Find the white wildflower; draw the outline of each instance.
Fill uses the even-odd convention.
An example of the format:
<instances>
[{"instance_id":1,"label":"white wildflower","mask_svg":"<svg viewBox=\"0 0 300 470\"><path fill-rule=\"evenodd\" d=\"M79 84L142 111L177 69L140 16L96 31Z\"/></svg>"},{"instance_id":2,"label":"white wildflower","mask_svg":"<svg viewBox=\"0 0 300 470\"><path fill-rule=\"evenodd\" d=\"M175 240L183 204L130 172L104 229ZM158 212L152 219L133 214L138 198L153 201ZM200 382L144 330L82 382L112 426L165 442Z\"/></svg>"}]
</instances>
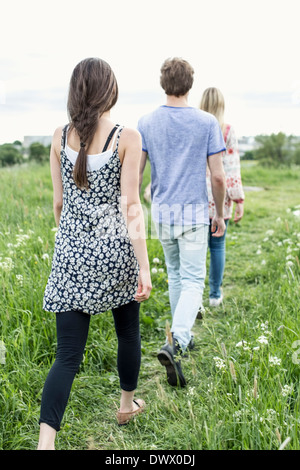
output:
<instances>
[{"instance_id":1,"label":"white wildflower","mask_svg":"<svg viewBox=\"0 0 300 470\"><path fill-rule=\"evenodd\" d=\"M287 396L291 394L293 390L293 385L289 386L290 385L285 385L282 389L282 396L286 397Z\"/></svg>"},{"instance_id":2,"label":"white wildflower","mask_svg":"<svg viewBox=\"0 0 300 470\"><path fill-rule=\"evenodd\" d=\"M154 274L155 274L159 271L155 268L152 268L151 272Z\"/></svg>"},{"instance_id":3,"label":"white wildflower","mask_svg":"<svg viewBox=\"0 0 300 470\"><path fill-rule=\"evenodd\" d=\"M277 223L281 222L281 218L279 216L276 220Z\"/></svg>"},{"instance_id":4,"label":"white wildflower","mask_svg":"<svg viewBox=\"0 0 300 470\"><path fill-rule=\"evenodd\" d=\"M262 253L260 249L258 249L256 253L258 255L260 255Z\"/></svg>"},{"instance_id":5,"label":"white wildflower","mask_svg":"<svg viewBox=\"0 0 300 470\"><path fill-rule=\"evenodd\" d=\"M215 364L218 369L223 370L226 368L226 365L224 360L218 357L214 357L213 359L215 360Z\"/></svg>"},{"instance_id":6,"label":"white wildflower","mask_svg":"<svg viewBox=\"0 0 300 470\"><path fill-rule=\"evenodd\" d=\"M277 415L277 412L275 410L271 409L267 409L266 412L267 410L268 417L273 417Z\"/></svg>"},{"instance_id":7,"label":"white wildflower","mask_svg":"<svg viewBox=\"0 0 300 470\"><path fill-rule=\"evenodd\" d=\"M42 259L45 260L49 260L49 255L46 253L45 252L42 256Z\"/></svg>"},{"instance_id":8,"label":"white wildflower","mask_svg":"<svg viewBox=\"0 0 300 470\"><path fill-rule=\"evenodd\" d=\"M3 259L5 260L0 262L0 268L4 269L3 270L8 272L14 268L14 264L11 258L7 257Z\"/></svg>"},{"instance_id":9,"label":"white wildflower","mask_svg":"<svg viewBox=\"0 0 300 470\"><path fill-rule=\"evenodd\" d=\"M261 263L263 265L267 264L266 263L266 260L263 259Z\"/></svg>"},{"instance_id":10,"label":"white wildflower","mask_svg":"<svg viewBox=\"0 0 300 470\"><path fill-rule=\"evenodd\" d=\"M234 412L233 415L233 416L238 422L241 421L242 415L242 411L240 410L238 410Z\"/></svg>"},{"instance_id":11,"label":"white wildflower","mask_svg":"<svg viewBox=\"0 0 300 470\"><path fill-rule=\"evenodd\" d=\"M188 390L187 394L190 396L193 396L195 393L195 387L189 387Z\"/></svg>"},{"instance_id":12,"label":"white wildflower","mask_svg":"<svg viewBox=\"0 0 300 470\"><path fill-rule=\"evenodd\" d=\"M278 365L282 364L281 363L281 359L275 356L269 356L269 363L271 367Z\"/></svg>"},{"instance_id":13,"label":"white wildflower","mask_svg":"<svg viewBox=\"0 0 300 470\"><path fill-rule=\"evenodd\" d=\"M245 351L250 349L248 345L247 341L241 340L243 341L238 342L236 345L236 347L241 348L243 348L244 351L245 349Z\"/></svg>"},{"instance_id":14,"label":"white wildflower","mask_svg":"<svg viewBox=\"0 0 300 470\"><path fill-rule=\"evenodd\" d=\"M163 268L159 268L158 270L161 274L162 272L163 274L164 270Z\"/></svg>"},{"instance_id":15,"label":"white wildflower","mask_svg":"<svg viewBox=\"0 0 300 470\"><path fill-rule=\"evenodd\" d=\"M272 230L267 230L266 233L266 235L271 236L274 234L274 230L270 229Z\"/></svg>"},{"instance_id":16,"label":"white wildflower","mask_svg":"<svg viewBox=\"0 0 300 470\"><path fill-rule=\"evenodd\" d=\"M266 322L262 322L260 325L260 328L263 330L267 330L268 328L268 321L264 321Z\"/></svg>"},{"instance_id":17,"label":"white wildflower","mask_svg":"<svg viewBox=\"0 0 300 470\"><path fill-rule=\"evenodd\" d=\"M266 237L263 239L263 242L267 242L269 239L270 238Z\"/></svg>"},{"instance_id":18,"label":"white wildflower","mask_svg":"<svg viewBox=\"0 0 300 470\"><path fill-rule=\"evenodd\" d=\"M39 236L37 239L38 242L42 244L43 244L43 241L41 237Z\"/></svg>"},{"instance_id":19,"label":"white wildflower","mask_svg":"<svg viewBox=\"0 0 300 470\"><path fill-rule=\"evenodd\" d=\"M17 281L20 286L23 286L23 276L21 274L17 274L16 277Z\"/></svg>"},{"instance_id":20,"label":"white wildflower","mask_svg":"<svg viewBox=\"0 0 300 470\"><path fill-rule=\"evenodd\" d=\"M15 246L13 247L18 247L25 244L28 239L30 238L29 235L25 234L18 234L17 233L16 238L17 243L13 245Z\"/></svg>"},{"instance_id":21,"label":"white wildflower","mask_svg":"<svg viewBox=\"0 0 300 470\"><path fill-rule=\"evenodd\" d=\"M262 335L256 340L260 343L263 344L268 344L268 340L266 336Z\"/></svg>"},{"instance_id":22,"label":"white wildflower","mask_svg":"<svg viewBox=\"0 0 300 470\"><path fill-rule=\"evenodd\" d=\"M282 246L282 242L280 240L277 244L278 246Z\"/></svg>"},{"instance_id":23,"label":"white wildflower","mask_svg":"<svg viewBox=\"0 0 300 470\"><path fill-rule=\"evenodd\" d=\"M157 264L161 263L160 262L159 258L153 258L153 263Z\"/></svg>"},{"instance_id":24,"label":"white wildflower","mask_svg":"<svg viewBox=\"0 0 300 470\"><path fill-rule=\"evenodd\" d=\"M57 232L58 231L58 227L54 227L50 230L53 232Z\"/></svg>"},{"instance_id":25,"label":"white wildflower","mask_svg":"<svg viewBox=\"0 0 300 470\"><path fill-rule=\"evenodd\" d=\"M299 217L300 217L300 210L295 210L297 211L293 211L294 216Z\"/></svg>"},{"instance_id":26,"label":"white wildflower","mask_svg":"<svg viewBox=\"0 0 300 470\"><path fill-rule=\"evenodd\" d=\"M292 266L295 264L291 261L287 261L286 266Z\"/></svg>"}]
</instances>

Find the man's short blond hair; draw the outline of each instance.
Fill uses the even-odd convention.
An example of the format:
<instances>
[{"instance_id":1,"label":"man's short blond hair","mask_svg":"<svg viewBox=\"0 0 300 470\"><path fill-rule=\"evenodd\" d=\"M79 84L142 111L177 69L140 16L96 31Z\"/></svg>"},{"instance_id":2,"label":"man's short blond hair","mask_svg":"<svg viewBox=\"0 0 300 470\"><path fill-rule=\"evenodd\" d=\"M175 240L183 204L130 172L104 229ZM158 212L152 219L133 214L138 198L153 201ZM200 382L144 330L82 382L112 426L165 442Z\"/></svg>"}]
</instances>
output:
<instances>
[{"instance_id":1,"label":"man's short blond hair","mask_svg":"<svg viewBox=\"0 0 300 470\"><path fill-rule=\"evenodd\" d=\"M190 64L185 60L181 58L168 58L163 64L161 68L161 72L160 83L162 87L167 95L179 97L185 95L191 88L193 84L193 80L194 70Z\"/></svg>"}]
</instances>

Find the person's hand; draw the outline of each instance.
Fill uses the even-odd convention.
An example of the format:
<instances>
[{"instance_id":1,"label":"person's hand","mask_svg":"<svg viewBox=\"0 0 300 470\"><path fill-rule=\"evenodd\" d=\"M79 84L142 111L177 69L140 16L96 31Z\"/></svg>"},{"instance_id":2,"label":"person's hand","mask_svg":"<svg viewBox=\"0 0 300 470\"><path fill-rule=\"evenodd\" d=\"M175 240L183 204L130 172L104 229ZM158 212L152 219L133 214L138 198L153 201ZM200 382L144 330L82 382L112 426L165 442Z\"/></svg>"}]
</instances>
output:
<instances>
[{"instance_id":1,"label":"person's hand","mask_svg":"<svg viewBox=\"0 0 300 470\"><path fill-rule=\"evenodd\" d=\"M215 237L221 237L223 236L226 229L226 225L223 218L216 215L212 220L211 227L212 236Z\"/></svg>"},{"instance_id":2,"label":"person's hand","mask_svg":"<svg viewBox=\"0 0 300 470\"><path fill-rule=\"evenodd\" d=\"M152 287L150 272L149 268L144 269L142 267L139 272L138 281L138 286L137 291L135 296L135 300L138 302L142 302L148 299L150 295Z\"/></svg>"},{"instance_id":3,"label":"person's hand","mask_svg":"<svg viewBox=\"0 0 300 470\"><path fill-rule=\"evenodd\" d=\"M236 203L235 210L234 222L236 223L240 221L242 219L244 212L244 204L242 203Z\"/></svg>"}]
</instances>

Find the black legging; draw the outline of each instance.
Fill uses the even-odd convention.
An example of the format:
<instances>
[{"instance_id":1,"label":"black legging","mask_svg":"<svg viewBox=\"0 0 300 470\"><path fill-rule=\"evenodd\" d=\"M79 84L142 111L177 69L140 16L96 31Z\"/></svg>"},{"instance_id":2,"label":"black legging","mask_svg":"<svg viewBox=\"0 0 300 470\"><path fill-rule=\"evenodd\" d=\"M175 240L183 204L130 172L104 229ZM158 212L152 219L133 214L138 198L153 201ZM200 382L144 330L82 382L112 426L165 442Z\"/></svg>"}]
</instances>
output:
<instances>
[{"instance_id":1,"label":"black legging","mask_svg":"<svg viewBox=\"0 0 300 470\"><path fill-rule=\"evenodd\" d=\"M90 315L76 311L56 313L57 337L57 351L55 361L48 374L43 390L39 423L46 423L59 432L61 422L68 400L73 381L82 360L88 334L90 319ZM139 323L139 303L133 301L128 304L112 310L118 342L117 364L121 389L127 391L136 390L141 360L141 345Z\"/></svg>"}]
</instances>

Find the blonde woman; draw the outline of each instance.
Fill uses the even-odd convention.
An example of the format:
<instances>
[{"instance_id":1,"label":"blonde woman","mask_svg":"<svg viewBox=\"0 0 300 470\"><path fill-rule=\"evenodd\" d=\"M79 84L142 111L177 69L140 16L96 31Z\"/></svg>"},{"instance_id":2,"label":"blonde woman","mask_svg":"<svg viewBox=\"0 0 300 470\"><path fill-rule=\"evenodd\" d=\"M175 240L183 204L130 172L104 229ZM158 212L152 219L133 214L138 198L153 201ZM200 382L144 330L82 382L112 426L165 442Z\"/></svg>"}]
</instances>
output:
<instances>
[{"instance_id":1,"label":"blonde woman","mask_svg":"<svg viewBox=\"0 0 300 470\"><path fill-rule=\"evenodd\" d=\"M205 90L202 97L200 105L200 109L212 114L216 117L219 122L223 134L226 147L226 152L223 153L223 165L226 177L226 193L224 207L224 218L226 225L226 229L222 237L213 237L211 231L209 231L210 266L209 273L209 287L210 285L209 300L210 306L217 307L222 303L223 297L221 286L222 286L225 263L225 243L228 221L232 217L233 209L233 203L235 203L234 222L236 223L240 221L244 213L244 193L242 185L240 167L240 160L236 135L232 126L224 122L224 115L225 105L224 98L219 89L211 87ZM209 216L211 221L215 214L215 204L212 193L209 167L207 173L206 177L209 205Z\"/></svg>"}]
</instances>

